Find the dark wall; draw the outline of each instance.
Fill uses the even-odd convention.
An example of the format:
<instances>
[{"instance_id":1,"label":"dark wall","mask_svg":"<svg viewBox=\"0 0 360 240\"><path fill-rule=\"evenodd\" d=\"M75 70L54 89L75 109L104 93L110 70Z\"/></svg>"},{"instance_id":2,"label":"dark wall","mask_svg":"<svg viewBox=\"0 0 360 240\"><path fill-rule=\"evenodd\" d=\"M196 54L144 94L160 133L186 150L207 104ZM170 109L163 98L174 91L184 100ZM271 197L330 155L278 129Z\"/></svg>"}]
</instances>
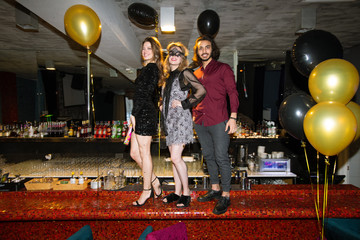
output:
<instances>
[{"instance_id":1,"label":"dark wall","mask_svg":"<svg viewBox=\"0 0 360 240\"><path fill-rule=\"evenodd\" d=\"M98 121L109 121L114 120L113 117L113 107L114 97L114 93L110 92L103 93L97 92L99 93L95 93L94 99L95 113L95 120Z\"/></svg>"},{"instance_id":2,"label":"dark wall","mask_svg":"<svg viewBox=\"0 0 360 240\"><path fill-rule=\"evenodd\" d=\"M344 59L352 63L357 69L360 74L360 45L359 45L345 51L344 52ZM360 88L358 89L353 101L360 103Z\"/></svg>"},{"instance_id":3,"label":"dark wall","mask_svg":"<svg viewBox=\"0 0 360 240\"><path fill-rule=\"evenodd\" d=\"M27 121L34 121L36 118L35 114L36 94L36 81L23 79L21 78L17 78L17 88L18 110L18 121L24 122Z\"/></svg>"},{"instance_id":4,"label":"dark wall","mask_svg":"<svg viewBox=\"0 0 360 240\"><path fill-rule=\"evenodd\" d=\"M256 123L263 120L263 108L271 108L271 119L265 119L268 120L277 121L278 117L278 108L281 102L281 96L283 92L282 80L283 76L283 69L275 70L267 70L265 63L240 62L238 66L239 72L238 71L237 88L239 95L239 112L251 118ZM245 84L247 97L245 93Z\"/></svg>"},{"instance_id":5,"label":"dark wall","mask_svg":"<svg viewBox=\"0 0 360 240\"><path fill-rule=\"evenodd\" d=\"M270 108L271 110L271 119L267 119L269 120L276 121L278 120L278 110L280 105L279 100L280 102L279 95L280 97L279 88L280 90L281 71L267 71L265 72L264 81L263 108Z\"/></svg>"},{"instance_id":6,"label":"dark wall","mask_svg":"<svg viewBox=\"0 0 360 240\"><path fill-rule=\"evenodd\" d=\"M58 108L57 97L58 93L57 88L57 71L52 71L42 70L41 73L42 81L44 86L45 92L46 105L46 109L48 112L48 114L51 114L55 116L58 116Z\"/></svg>"},{"instance_id":7,"label":"dark wall","mask_svg":"<svg viewBox=\"0 0 360 240\"><path fill-rule=\"evenodd\" d=\"M6 72L0 72L0 82L1 80L0 89L1 102L2 106L1 108L2 112L2 116L1 123L5 124L9 124L13 122L18 120L18 111L17 94L17 90L16 75L12 73Z\"/></svg>"},{"instance_id":8,"label":"dark wall","mask_svg":"<svg viewBox=\"0 0 360 240\"><path fill-rule=\"evenodd\" d=\"M265 67L257 67L256 63L250 62L239 62L238 69L239 71L237 77L237 88L239 95L239 112L247 116L252 119L255 123L262 120L262 116L264 83L264 79ZM246 94L244 93L246 88Z\"/></svg>"}]
</instances>

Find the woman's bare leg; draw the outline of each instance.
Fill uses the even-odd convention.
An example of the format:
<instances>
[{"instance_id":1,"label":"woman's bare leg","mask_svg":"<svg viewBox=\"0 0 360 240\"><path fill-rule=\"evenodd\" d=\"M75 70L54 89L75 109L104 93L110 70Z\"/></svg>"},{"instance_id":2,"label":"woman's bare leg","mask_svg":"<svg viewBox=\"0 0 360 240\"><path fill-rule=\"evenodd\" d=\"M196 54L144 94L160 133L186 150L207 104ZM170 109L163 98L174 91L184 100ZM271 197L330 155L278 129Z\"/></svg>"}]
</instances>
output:
<instances>
[{"instance_id":1,"label":"woman's bare leg","mask_svg":"<svg viewBox=\"0 0 360 240\"><path fill-rule=\"evenodd\" d=\"M142 136L134 133L134 135L135 139L131 139L131 143L132 145L130 150L130 154L132 158L136 161L142 170L143 178L143 189L151 189L151 182L153 175L153 168L151 154L151 150L150 146L151 144L152 136ZM138 201L139 204L143 204L146 200L146 199L150 197L151 193L151 191L147 190L149 191L143 191ZM137 205L136 202L133 202L133 205Z\"/></svg>"},{"instance_id":2,"label":"woman's bare leg","mask_svg":"<svg viewBox=\"0 0 360 240\"><path fill-rule=\"evenodd\" d=\"M170 150L171 159L176 170L174 173L174 178L175 176L175 172L176 172L181 182L182 188L182 194L186 196L190 196L190 191L188 183L188 175L187 168L186 164L182 158L182 153L184 148L184 144L177 144L171 146L171 152Z\"/></svg>"}]
</instances>

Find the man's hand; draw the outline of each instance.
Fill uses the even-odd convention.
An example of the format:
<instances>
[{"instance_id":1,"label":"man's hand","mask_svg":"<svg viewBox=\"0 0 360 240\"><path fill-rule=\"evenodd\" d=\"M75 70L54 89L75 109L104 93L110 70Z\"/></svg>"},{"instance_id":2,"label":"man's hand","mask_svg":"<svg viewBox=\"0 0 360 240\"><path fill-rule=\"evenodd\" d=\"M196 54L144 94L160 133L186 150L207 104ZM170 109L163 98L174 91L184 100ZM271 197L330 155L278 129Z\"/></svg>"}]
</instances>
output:
<instances>
[{"instance_id":1,"label":"man's hand","mask_svg":"<svg viewBox=\"0 0 360 240\"><path fill-rule=\"evenodd\" d=\"M235 119L230 118L227 123L225 129L225 131L228 131L228 134L232 134L237 130L237 126L236 121Z\"/></svg>"}]
</instances>

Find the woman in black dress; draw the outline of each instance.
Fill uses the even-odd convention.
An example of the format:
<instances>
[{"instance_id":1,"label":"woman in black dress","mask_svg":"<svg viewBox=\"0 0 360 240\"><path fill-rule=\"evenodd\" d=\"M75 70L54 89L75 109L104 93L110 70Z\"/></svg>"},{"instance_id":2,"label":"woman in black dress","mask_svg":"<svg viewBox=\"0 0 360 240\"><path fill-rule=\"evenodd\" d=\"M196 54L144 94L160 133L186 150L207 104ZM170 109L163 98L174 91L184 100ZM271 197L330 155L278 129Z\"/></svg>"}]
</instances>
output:
<instances>
[{"instance_id":1,"label":"woman in black dress","mask_svg":"<svg viewBox=\"0 0 360 240\"><path fill-rule=\"evenodd\" d=\"M142 42L141 58L143 67L140 74L135 81L135 94L133 103L134 103L131 117L130 118L134 131L133 136L131 139L130 155L137 163L142 170L143 178L143 191L139 199L132 204L135 206L143 206L149 198L155 195L157 197L161 196L162 192L160 181L153 172L153 167L151 153L151 146L152 136L157 134L158 124L158 110L157 87L162 67L163 58L161 45L157 38L153 37L148 37Z\"/></svg>"}]
</instances>

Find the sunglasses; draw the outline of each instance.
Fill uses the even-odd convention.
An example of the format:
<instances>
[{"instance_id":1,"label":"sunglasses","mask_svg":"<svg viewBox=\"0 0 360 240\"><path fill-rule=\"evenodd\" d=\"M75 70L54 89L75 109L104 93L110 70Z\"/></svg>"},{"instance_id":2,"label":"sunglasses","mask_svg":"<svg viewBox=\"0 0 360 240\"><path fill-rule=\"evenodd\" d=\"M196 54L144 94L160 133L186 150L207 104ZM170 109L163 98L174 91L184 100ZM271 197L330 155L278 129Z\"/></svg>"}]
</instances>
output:
<instances>
[{"instance_id":1,"label":"sunglasses","mask_svg":"<svg viewBox=\"0 0 360 240\"><path fill-rule=\"evenodd\" d=\"M176 56L177 57L184 56L184 53L181 52L176 50L172 50L169 52L169 56Z\"/></svg>"}]
</instances>

